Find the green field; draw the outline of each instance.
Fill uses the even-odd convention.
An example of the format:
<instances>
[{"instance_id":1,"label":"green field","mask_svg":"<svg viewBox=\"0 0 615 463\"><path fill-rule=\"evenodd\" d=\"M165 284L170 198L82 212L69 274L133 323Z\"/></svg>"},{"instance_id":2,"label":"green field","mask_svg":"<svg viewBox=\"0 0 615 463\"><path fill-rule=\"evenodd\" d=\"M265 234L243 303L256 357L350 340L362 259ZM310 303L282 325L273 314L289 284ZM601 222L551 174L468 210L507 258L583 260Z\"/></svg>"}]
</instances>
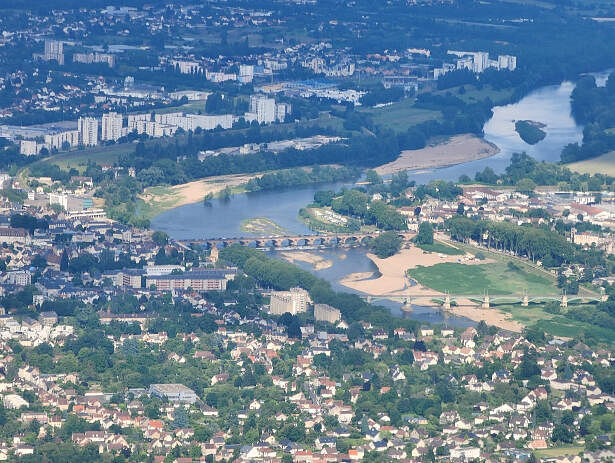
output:
<instances>
[{"instance_id":1,"label":"green field","mask_svg":"<svg viewBox=\"0 0 615 463\"><path fill-rule=\"evenodd\" d=\"M506 103L512 95L512 90L508 89L496 90L490 86L486 86L479 90L474 85L463 85L465 92L459 93L461 86L439 91L435 94L445 94L449 92L460 99L467 103L474 103L490 98L496 105Z\"/></svg>"},{"instance_id":2,"label":"green field","mask_svg":"<svg viewBox=\"0 0 615 463\"><path fill-rule=\"evenodd\" d=\"M591 333L592 337L600 341L612 343L615 342L615 333L612 329L600 327L568 318L564 315L558 314L552 314L545 311L543 304L531 304L527 307L523 307L519 305L512 305L498 306L498 310L510 313L513 319L529 327L535 327L554 336L566 337L571 338L578 337L580 333Z\"/></svg>"},{"instance_id":3,"label":"green field","mask_svg":"<svg viewBox=\"0 0 615 463\"><path fill-rule=\"evenodd\" d=\"M81 150L77 150L59 153L36 162L45 163L57 164L62 169L66 169L75 168L81 172L85 169L85 167L90 160L98 164L104 164L113 165L121 155L132 153L136 147L133 143L126 143L107 146L99 146Z\"/></svg>"},{"instance_id":4,"label":"green field","mask_svg":"<svg viewBox=\"0 0 615 463\"><path fill-rule=\"evenodd\" d=\"M435 119L440 120L442 116L440 111L436 111L418 108L414 107L414 102L410 99L406 99L402 101L388 106L377 108L370 108L362 109L361 111L371 116L375 124L379 126L388 128L398 132L406 131L410 127L426 121Z\"/></svg>"},{"instance_id":5,"label":"green field","mask_svg":"<svg viewBox=\"0 0 615 463\"><path fill-rule=\"evenodd\" d=\"M565 447L556 447L547 449L537 450L535 452L536 456L540 458L551 458L569 455L579 455L585 448L581 446L567 446Z\"/></svg>"},{"instance_id":6,"label":"green field","mask_svg":"<svg viewBox=\"0 0 615 463\"><path fill-rule=\"evenodd\" d=\"M600 156L593 158L568 164L564 165L568 168L574 171L584 174L594 174L599 173L614 176L615 174L615 151L611 151Z\"/></svg>"},{"instance_id":7,"label":"green field","mask_svg":"<svg viewBox=\"0 0 615 463\"><path fill-rule=\"evenodd\" d=\"M519 294L526 290L530 294L558 294L559 290L549 278L535 273L532 269L519 266L520 270L511 270L505 263L501 262L471 265L447 262L425 267L420 266L409 271L409 275L419 283L425 286L442 292L447 291L453 294L468 295L479 295L486 291L491 294L507 295L512 294Z\"/></svg>"},{"instance_id":8,"label":"green field","mask_svg":"<svg viewBox=\"0 0 615 463\"><path fill-rule=\"evenodd\" d=\"M416 246L424 251L429 252L442 254L449 255L464 255L465 251L455 247L442 243L443 242L434 241L434 243L430 245L423 244L419 244Z\"/></svg>"}]
</instances>

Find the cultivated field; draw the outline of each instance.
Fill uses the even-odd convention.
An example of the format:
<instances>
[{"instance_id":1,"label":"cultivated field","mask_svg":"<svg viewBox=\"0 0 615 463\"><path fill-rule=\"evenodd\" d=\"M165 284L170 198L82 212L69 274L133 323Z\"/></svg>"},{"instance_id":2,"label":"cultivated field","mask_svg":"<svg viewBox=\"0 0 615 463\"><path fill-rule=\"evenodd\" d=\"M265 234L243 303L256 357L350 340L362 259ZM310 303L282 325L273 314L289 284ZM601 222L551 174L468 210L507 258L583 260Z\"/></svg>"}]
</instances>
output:
<instances>
[{"instance_id":1,"label":"cultivated field","mask_svg":"<svg viewBox=\"0 0 615 463\"><path fill-rule=\"evenodd\" d=\"M600 156L593 158L573 163L567 164L565 166L574 171L585 174L594 174L598 173L615 176L615 151L611 151Z\"/></svg>"}]
</instances>

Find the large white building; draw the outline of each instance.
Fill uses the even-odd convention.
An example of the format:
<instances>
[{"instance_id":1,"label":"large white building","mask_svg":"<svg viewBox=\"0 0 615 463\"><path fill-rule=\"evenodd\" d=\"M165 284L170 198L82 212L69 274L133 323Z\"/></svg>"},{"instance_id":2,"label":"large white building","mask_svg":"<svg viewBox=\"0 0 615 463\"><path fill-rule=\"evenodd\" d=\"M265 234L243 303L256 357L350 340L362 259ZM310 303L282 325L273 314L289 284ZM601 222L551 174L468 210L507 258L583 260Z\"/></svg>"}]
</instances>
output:
<instances>
[{"instance_id":1,"label":"large white building","mask_svg":"<svg viewBox=\"0 0 615 463\"><path fill-rule=\"evenodd\" d=\"M102 122L101 139L104 141L111 140L116 141L122 137L123 116L114 112L103 114L102 118Z\"/></svg>"},{"instance_id":2,"label":"large white building","mask_svg":"<svg viewBox=\"0 0 615 463\"><path fill-rule=\"evenodd\" d=\"M263 123L268 124L274 122L276 119L276 106L275 99L266 97L261 95L252 95L250 99L250 112L256 115L256 119L259 124Z\"/></svg>"},{"instance_id":3,"label":"large white building","mask_svg":"<svg viewBox=\"0 0 615 463\"><path fill-rule=\"evenodd\" d=\"M307 311L307 307L310 302L310 298L308 292L302 288L292 288L288 291L275 291L270 294L270 313L276 315L281 315L288 312L294 315L295 314Z\"/></svg>"},{"instance_id":4,"label":"large white building","mask_svg":"<svg viewBox=\"0 0 615 463\"><path fill-rule=\"evenodd\" d=\"M63 43L62 41L52 40L45 40L43 60L50 61L55 60L58 64L62 65L64 64Z\"/></svg>"},{"instance_id":5,"label":"large white building","mask_svg":"<svg viewBox=\"0 0 615 463\"><path fill-rule=\"evenodd\" d=\"M79 145L79 130L70 130L51 134L44 135L44 140L45 144L48 149L53 149L62 150L68 147L75 147Z\"/></svg>"},{"instance_id":6,"label":"large white building","mask_svg":"<svg viewBox=\"0 0 615 463\"><path fill-rule=\"evenodd\" d=\"M335 323L341 319L341 312L337 309L326 304L315 304L314 309L314 317L316 321L323 321L331 323Z\"/></svg>"},{"instance_id":7,"label":"large white building","mask_svg":"<svg viewBox=\"0 0 615 463\"><path fill-rule=\"evenodd\" d=\"M78 128L80 140L80 144L84 146L96 146L98 143L98 121L96 118L86 117L84 118L79 118L78 123Z\"/></svg>"}]
</instances>

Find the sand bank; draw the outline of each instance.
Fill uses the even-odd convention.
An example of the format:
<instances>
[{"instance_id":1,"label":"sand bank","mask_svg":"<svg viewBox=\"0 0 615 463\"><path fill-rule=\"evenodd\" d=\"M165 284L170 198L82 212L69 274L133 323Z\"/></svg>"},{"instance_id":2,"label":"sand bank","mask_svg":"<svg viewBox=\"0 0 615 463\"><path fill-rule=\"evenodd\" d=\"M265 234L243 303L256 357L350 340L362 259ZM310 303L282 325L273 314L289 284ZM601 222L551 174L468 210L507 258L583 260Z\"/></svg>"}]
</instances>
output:
<instances>
[{"instance_id":1,"label":"sand bank","mask_svg":"<svg viewBox=\"0 0 615 463\"><path fill-rule=\"evenodd\" d=\"M461 306L452 307L448 312L454 315L465 317L476 322L485 321L486 325L491 325L503 329L515 332L521 332L524 328L522 324L512 319L510 313L505 313L493 308L487 309L480 308L475 305L459 305Z\"/></svg>"},{"instance_id":2,"label":"sand bank","mask_svg":"<svg viewBox=\"0 0 615 463\"><path fill-rule=\"evenodd\" d=\"M416 150L403 150L399 158L394 161L383 165L375 169L380 175L385 175L404 170L411 170L435 168L453 165L489 157L499 153L499 148L483 139L471 134L464 134L451 137L447 141Z\"/></svg>"},{"instance_id":3,"label":"sand bank","mask_svg":"<svg viewBox=\"0 0 615 463\"><path fill-rule=\"evenodd\" d=\"M333 262L315 253L310 252L296 251L289 251L287 252L281 252L280 255L283 259L291 263L295 263L297 261L305 262L311 264L315 271L322 270L331 267L333 264Z\"/></svg>"},{"instance_id":4,"label":"sand bank","mask_svg":"<svg viewBox=\"0 0 615 463\"><path fill-rule=\"evenodd\" d=\"M456 262L464 256L454 255L447 255L435 253L427 253L414 245L407 249L402 249L398 254L382 260L372 253L366 254L376 265L381 275L374 279L368 279L364 273L349 274L339 282L349 288L368 294L376 296L420 296L426 294L441 294L436 291L418 284L412 285L407 276L407 270L420 266L430 266L446 262ZM476 261L464 261L470 266ZM487 261L480 261L481 264Z\"/></svg>"},{"instance_id":5,"label":"sand bank","mask_svg":"<svg viewBox=\"0 0 615 463\"><path fill-rule=\"evenodd\" d=\"M259 175L227 175L198 180L183 184L170 187L151 187L146 189L140 197L146 204L150 212L149 216L154 216L166 210L185 205L203 201L206 195L210 194L215 195L225 189L227 186L231 188L245 184L250 180Z\"/></svg>"}]
</instances>

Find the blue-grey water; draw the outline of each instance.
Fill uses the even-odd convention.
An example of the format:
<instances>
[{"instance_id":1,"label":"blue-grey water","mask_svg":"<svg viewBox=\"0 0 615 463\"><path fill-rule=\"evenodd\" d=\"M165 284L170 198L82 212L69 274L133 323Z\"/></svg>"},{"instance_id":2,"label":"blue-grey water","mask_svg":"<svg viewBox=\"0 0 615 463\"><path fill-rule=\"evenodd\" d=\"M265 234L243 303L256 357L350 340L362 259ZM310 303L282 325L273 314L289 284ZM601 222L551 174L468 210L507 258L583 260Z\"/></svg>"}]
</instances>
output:
<instances>
[{"instance_id":1,"label":"blue-grey water","mask_svg":"<svg viewBox=\"0 0 615 463\"><path fill-rule=\"evenodd\" d=\"M570 113L570 95L574 87L569 81L561 84L540 88L516 103L493 108L493 117L484 125L484 139L499 146L500 152L492 157L448 167L426 171L410 172L410 178L422 184L434 179L456 180L463 174L473 177L476 172L488 166L501 173L508 164L513 153L524 151L539 160L555 162L559 160L561 151L565 144L582 141L582 126L576 124ZM235 195L229 202L213 201L212 207L206 207L201 203L186 205L164 212L152 220L152 228L168 232L175 239L230 237L245 235L240 229L241 222L248 218L267 217L289 231L298 234L310 233L309 229L297 218L297 211L312 201L314 192L323 189L338 189L340 184L322 184L279 191L265 191ZM546 138L532 146L522 141L514 129L514 120L537 120L545 125ZM604 85L607 73L596 74L598 84Z\"/></svg>"},{"instance_id":2,"label":"blue-grey water","mask_svg":"<svg viewBox=\"0 0 615 463\"><path fill-rule=\"evenodd\" d=\"M295 260L294 264L330 282L333 289L344 292L362 294L357 291L340 284L340 280L351 273L372 273L371 279L377 278L378 267L365 255L367 251L363 248L352 248L348 249L328 249L311 251L321 257L332 262L332 266L323 269L315 270L312 264ZM401 311L401 303L384 299L378 299L372 303L383 306L389 309L393 315L431 324L442 324L452 327L465 327L477 325L469 319L448 314L434 307L412 305L412 312ZM268 255L279 258L279 251L269 251Z\"/></svg>"},{"instance_id":3,"label":"blue-grey water","mask_svg":"<svg viewBox=\"0 0 615 463\"><path fill-rule=\"evenodd\" d=\"M508 164L513 153L524 151L539 160L554 162L559 161L561 150L568 143L580 142L582 138L582 126L576 124L571 115L570 95L575 85L569 81L558 85L544 87L531 93L517 103L493 108L493 117L484 125L484 139L498 146L500 152L492 157L449 167L418 172L411 172L409 176L418 183L425 183L434 179L456 180L463 174L473 177L476 172L487 166L501 173ZM175 239L190 239L246 236L250 234L240 231L240 224L249 218L266 217L290 232L298 234L313 234L298 218L298 211L312 201L315 192L324 189L338 190L342 184L322 184L279 191L265 191L236 195L229 201L214 200L209 208L200 203L182 206L162 213L152 220L152 228L166 232ZM350 291L338 283L349 273L376 271L375 266L365 255L363 249L319 251L326 253L335 264L327 269L315 271L310 264L297 263L301 266L328 280L339 290ZM417 307L409 314L400 311L400 303L383 302L396 315L433 323L445 322L457 326L466 326L474 323L466 319L455 317L445 319L440 311L427 307ZM545 124L546 137L540 142L532 146L522 141L514 129L514 120L532 120ZM595 74L598 85L604 85L608 72Z\"/></svg>"}]
</instances>

